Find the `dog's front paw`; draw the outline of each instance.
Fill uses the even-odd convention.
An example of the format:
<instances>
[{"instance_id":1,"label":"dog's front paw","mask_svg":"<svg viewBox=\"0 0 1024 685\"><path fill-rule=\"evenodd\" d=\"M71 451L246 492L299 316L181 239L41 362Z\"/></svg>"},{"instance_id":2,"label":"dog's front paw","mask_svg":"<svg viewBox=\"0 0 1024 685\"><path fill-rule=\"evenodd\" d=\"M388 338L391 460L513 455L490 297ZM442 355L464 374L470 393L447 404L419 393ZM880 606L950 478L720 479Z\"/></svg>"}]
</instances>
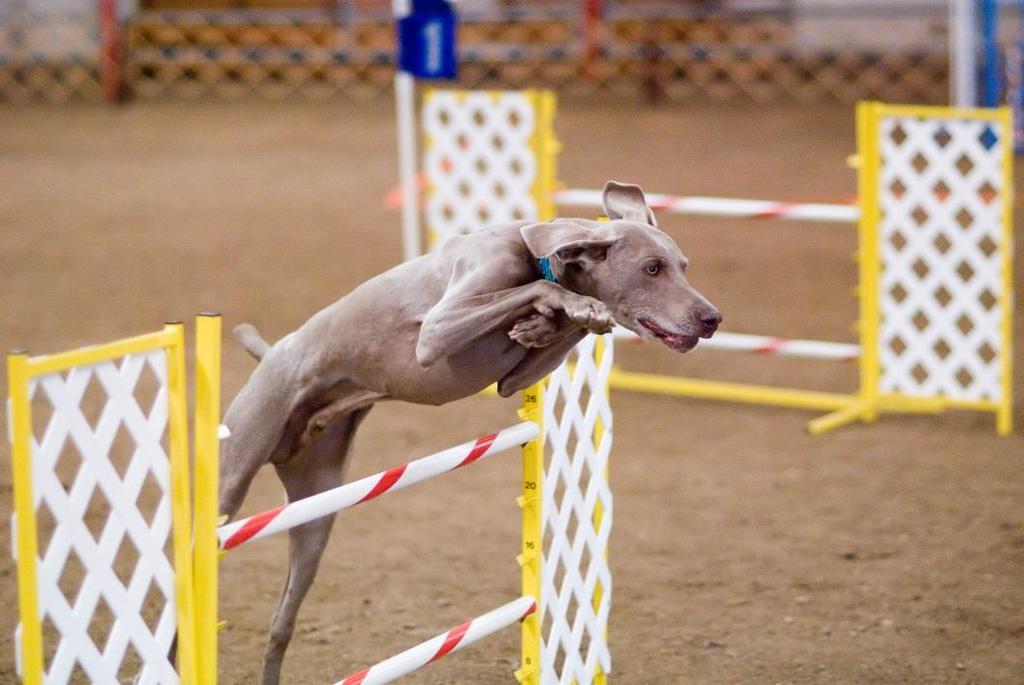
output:
<instances>
[{"instance_id":1,"label":"dog's front paw","mask_svg":"<svg viewBox=\"0 0 1024 685\"><path fill-rule=\"evenodd\" d=\"M548 317L536 314L517 321L508 334L511 339L524 347L531 348L545 347L556 342L559 336L559 326L553 317Z\"/></svg>"},{"instance_id":2,"label":"dog's front paw","mask_svg":"<svg viewBox=\"0 0 1024 685\"><path fill-rule=\"evenodd\" d=\"M610 332L616 323L609 308L601 302L593 298L581 296L570 301L565 307L565 313L574 324L596 334L602 334Z\"/></svg>"}]
</instances>

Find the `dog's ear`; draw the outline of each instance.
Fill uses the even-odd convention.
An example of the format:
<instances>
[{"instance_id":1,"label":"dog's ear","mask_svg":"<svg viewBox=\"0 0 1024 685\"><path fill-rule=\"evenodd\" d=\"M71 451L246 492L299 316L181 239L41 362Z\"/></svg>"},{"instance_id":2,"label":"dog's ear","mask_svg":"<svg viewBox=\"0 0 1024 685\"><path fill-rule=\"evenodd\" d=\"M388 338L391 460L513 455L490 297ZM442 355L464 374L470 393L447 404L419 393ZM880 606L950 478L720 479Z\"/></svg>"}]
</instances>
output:
<instances>
[{"instance_id":1,"label":"dog's ear","mask_svg":"<svg viewBox=\"0 0 1024 685\"><path fill-rule=\"evenodd\" d=\"M615 181L608 181L605 185L603 191L603 205L607 216L611 219L621 219L643 223L657 227L657 223L654 213L647 204L642 189L636 185L619 183Z\"/></svg>"},{"instance_id":2,"label":"dog's ear","mask_svg":"<svg viewBox=\"0 0 1024 685\"><path fill-rule=\"evenodd\" d=\"M528 225L521 228L520 232L533 257L553 257L563 264L587 264L605 261L608 249L618 241L619 237L601 223L592 227L573 221L556 221Z\"/></svg>"}]
</instances>

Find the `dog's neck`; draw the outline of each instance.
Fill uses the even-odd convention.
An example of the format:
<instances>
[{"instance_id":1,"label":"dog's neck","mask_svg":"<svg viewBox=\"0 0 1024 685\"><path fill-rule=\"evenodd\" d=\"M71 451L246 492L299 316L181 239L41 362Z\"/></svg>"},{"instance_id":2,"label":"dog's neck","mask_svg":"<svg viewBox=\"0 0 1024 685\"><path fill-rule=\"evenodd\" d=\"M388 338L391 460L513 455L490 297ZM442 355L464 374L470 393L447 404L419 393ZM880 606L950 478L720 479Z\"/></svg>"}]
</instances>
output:
<instances>
[{"instance_id":1,"label":"dog's neck","mask_svg":"<svg viewBox=\"0 0 1024 685\"><path fill-rule=\"evenodd\" d=\"M544 280L554 283L576 294L592 296L586 285L587 280L585 275L574 265L567 265L561 262L555 255L545 257L536 258L536 264Z\"/></svg>"},{"instance_id":2,"label":"dog's neck","mask_svg":"<svg viewBox=\"0 0 1024 685\"><path fill-rule=\"evenodd\" d=\"M537 261L541 272L545 280L557 284L558 280L555 275L550 256L539 257Z\"/></svg>"}]
</instances>

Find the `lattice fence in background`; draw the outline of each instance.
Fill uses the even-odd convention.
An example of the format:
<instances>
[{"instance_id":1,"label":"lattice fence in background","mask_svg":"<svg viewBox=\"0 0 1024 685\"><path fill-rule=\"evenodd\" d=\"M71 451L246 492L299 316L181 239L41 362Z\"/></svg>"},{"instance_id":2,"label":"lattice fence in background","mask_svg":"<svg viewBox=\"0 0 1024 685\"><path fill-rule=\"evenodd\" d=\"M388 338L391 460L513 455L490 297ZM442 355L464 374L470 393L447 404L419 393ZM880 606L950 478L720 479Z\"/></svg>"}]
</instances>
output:
<instances>
[{"instance_id":1,"label":"lattice fence in background","mask_svg":"<svg viewBox=\"0 0 1024 685\"><path fill-rule=\"evenodd\" d=\"M551 87L570 94L615 94L630 97L663 97L670 100L838 101L850 103L867 98L909 102L944 102L948 88L944 11L919 16L934 34L926 44L906 42L901 31L887 28L892 17L879 17L878 31L901 37L876 48L847 44L808 44L805 36L814 34L782 2L764 3L766 9L744 12L710 9L699 3L609 2L596 31L584 31L578 1L520 4L464 11L459 30L461 74L458 86L469 88ZM394 58L394 32L387 2L342 4L327 9L311 0L283 1L276 7L251 0L240 5L199 11L196 4L171 0L151 0L123 22L124 72L128 87L138 96L229 97L252 94L265 98L342 96L363 99L389 94ZM37 97L53 100L97 97L95 7L83 0L44 0L48 2L75 2L76 14L30 14L28 0L0 0L0 12L5 18L0 34L0 98L19 101ZM32 48L46 40L83 46L61 57ZM204 7L224 5L213 0Z\"/></svg>"},{"instance_id":2,"label":"lattice fence in background","mask_svg":"<svg viewBox=\"0 0 1024 685\"><path fill-rule=\"evenodd\" d=\"M0 0L0 101L23 103L38 99L59 103L74 99L99 100L99 48L96 3L79 0L36 2L29 0Z\"/></svg>"},{"instance_id":3,"label":"lattice fence in background","mask_svg":"<svg viewBox=\"0 0 1024 685\"><path fill-rule=\"evenodd\" d=\"M362 100L389 93L393 77L394 33L389 21L343 23L321 11L260 11L249 12L225 11L195 12L143 12L131 23L127 33L127 78L132 89L140 98L169 94L187 97L213 96L230 97L253 94L274 100L297 95L320 100L341 94Z\"/></svg>"},{"instance_id":4,"label":"lattice fence in background","mask_svg":"<svg viewBox=\"0 0 1024 685\"><path fill-rule=\"evenodd\" d=\"M813 13L808 21L787 12L755 12L726 14L707 11L686 16L629 16L638 4L620 10L609 22L605 42L607 58L594 71L607 87L629 93L629 86L641 82L648 91L678 102L693 99L815 102L832 100L851 104L859 100L873 99L903 102L945 102L948 73L944 19L928 12L914 17L922 23L932 22L933 35L927 43L908 43L905 39L891 41L883 48L843 41L822 45L820 40L808 40L821 16ZM888 15L872 16L866 7L860 28L874 21L878 31L888 31L899 18ZM858 16L856 6L846 9L840 20Z\"/></svg>"}]
</instances>

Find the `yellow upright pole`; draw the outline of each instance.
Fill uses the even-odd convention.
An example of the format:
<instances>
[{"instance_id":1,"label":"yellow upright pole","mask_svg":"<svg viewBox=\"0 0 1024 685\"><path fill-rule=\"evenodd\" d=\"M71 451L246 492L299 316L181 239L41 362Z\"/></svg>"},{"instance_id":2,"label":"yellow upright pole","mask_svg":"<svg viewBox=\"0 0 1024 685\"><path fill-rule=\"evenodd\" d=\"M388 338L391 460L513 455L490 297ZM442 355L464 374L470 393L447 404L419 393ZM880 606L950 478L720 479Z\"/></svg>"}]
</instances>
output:
<instances>
[{"instance_id":1,"label":"yellow upright pole","mask_svg":"<svg viewBox=\"0 0 1024 685\"><path fill-rule=\"evenodd\" d=\"M1013 271L1014 237L1013 230L1014 199L1015 195L1013 176L1013 136L1014 129L1010 107L1002 107L999 111L999 119L1002 125L1003 166L1003 189L1002 193L1003 207L1002 226L1001 267L1002 275L1000 365L1002 376L1000 380L1000 395L996 421L997 433L1001 436L1009 436L1012 432L1012 391L1013 328L1014 294Z\"/></svg>"},{"instance_id":2,"label":"yellow upright pole","mask_svg":"<svg viewBox=\"0 0 1024 685\"><path fill-rule=\"evenodd\" d=\"M880 374L879 351L880 323L878 288L880 280L879 207L878 179L880 162L878 133L879 119L879 104L872 102L860 102L856 109L857 144L860 167L858 177L858 193L861 211L859 222L859 274L858 293L860 312L858 327L861 351L860 362L860 394L865 407L863 420L874 421L877 417L878 382Z\"/></svg>"},{"instance_id":3,"label":"yellow upright pole","mask_svg":"<svg viewBox=\"0 0 1024 685\"><path fill-rule=\"evenodd\" d=\"M10 407L14 507L16 516L15 545L17 553L18 597L22 633L19 646L24 685L41 685L43 672L42 634L39 613L37 570L38 544L33 488L31 447L32 433L31 407L28 392L29 374L27 354L21 350L8 354L8 388Z\"/></svg>"},{"instance_id":4,"label":"yellow upright pole","mask_svg":"<svg viewBox=\"0 0 1024 685\"><path fill-rule=\"evenodd\" d=\"M195 526L194 559L197 662L197 684L202 685L217 685L218 563L218 545L216 531L219 520L218 499L221 351L221 317L217 314L204 312L196 318L196 369L194 437L195 443L195 506L194 510Z\"/></svg>"},{"instance_id":5,"label":"yellow upright pole","mask_svg":"<svg viewBox=\"0 0 1024 685\"><path fill-rule=\"evenodd\" d=\"M543 402L544 390L544 381L540 381L524 391L522 408L520 413L523 420L537 422L539 430L538 437L524 445L522 452L522 495L517 499L522 512L522 536L521 551L517 558L522 574L522 595L533 597L537 603L537 610L522 620L521 663L515 674L518 681L530 685L537 685L540 681L541 637L541 581L543 554L542 547L542 497L544 462Z\"/></svg>"},{"instance_id":6,"label":"yellow upright pole","mask_svg":"<svg viewBox=\"0 0 1024 685\"><path fill-rule=\"evenodd\" d=\"M178 672L182 683L196 683L195 621L192 565L191 514L192 503L190 494L187 397L184 326L181 322L170 322L163 329L172 337L167 346L168 443L171 474L172 532L176 603L178 619Z\"/></svg>"},{"instance_id":7,"label":"yellow upright pole","mask_svg":"<svg viewBox=\"0 0 1024 685\"><path fill-rule=\"evenodd\" d=\"M599 531L604 518L605 511L601 500L597 500L594 509L592 523L595 532ZM605 433L605 427L599 418L595 423L593 441L596 452L600 449ZM592 599L592 606L595 612L599 611L605 590L599 580L596 585ZM595 343L595 366L600 368L606 349L604 339L599 337ZM602 671L598 664L594 680L594 685L605 685L607 681L607 674ZM610 390L610 382L601 389L606 401L608 401ZM603 476L606 481L610 481L610 461L606 466ZM606 547L601 551L606 562L608 558L608 548ZM607 628L605 636L607 641Z\"/></svg>"},{"instance_id":8,"label":"yellow upright pole","mask_svg":"<svg viewBox=\"0 0 1024 685\"><path fill-rule=\"evenodd\" d=\"M521 568L522 580L522 595L534 597L538 609L523 620L521 630L521 664L515 675L520 684L535 685L540 684L541 652L541 584L543 557L542 518L542 503L544 468L544 446L543 401L546 381L541 380L524 391L521 418L538 424L538 437L525 445L522 450L522 495L517 499L522 512L522 533L521 550L517 560ZM530 142L537 169L537 175L532 194L537 206L539 220L552 220L556 213L553 200L556 178L556 165L559 146L553 130L556 103L554 92L547 91L530 91L530 97L536 116L535 130Z\"/></svg>"}]
</instances>

